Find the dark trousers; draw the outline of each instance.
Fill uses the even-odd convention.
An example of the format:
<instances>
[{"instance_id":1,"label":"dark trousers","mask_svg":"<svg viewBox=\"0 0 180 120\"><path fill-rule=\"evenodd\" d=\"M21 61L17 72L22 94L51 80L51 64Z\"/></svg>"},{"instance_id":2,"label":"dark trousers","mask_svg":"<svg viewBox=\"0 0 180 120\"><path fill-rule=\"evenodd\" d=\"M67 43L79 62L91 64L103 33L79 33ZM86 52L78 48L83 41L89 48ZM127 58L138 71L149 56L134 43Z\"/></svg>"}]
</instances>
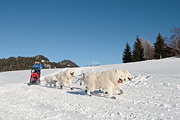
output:
<instances>
[{"instance_id":1,"label":"dark trousers","mask_svg":"<svg viewBox=\"0 0 180 120\"><path fill-rule=\"evenodd\" d=\"M41 72L39 69L37 72L39 78L40 80L40 76Z\"/></svg>"}]
</instances>

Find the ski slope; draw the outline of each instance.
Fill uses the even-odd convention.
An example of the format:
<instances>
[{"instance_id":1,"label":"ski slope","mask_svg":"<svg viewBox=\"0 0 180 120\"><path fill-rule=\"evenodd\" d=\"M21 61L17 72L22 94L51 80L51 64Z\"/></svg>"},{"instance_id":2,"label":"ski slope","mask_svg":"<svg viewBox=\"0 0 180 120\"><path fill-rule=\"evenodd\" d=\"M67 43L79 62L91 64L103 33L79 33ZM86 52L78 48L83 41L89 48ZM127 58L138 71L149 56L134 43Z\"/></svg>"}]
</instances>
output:
<instances>
[{"instance_id":1,"label":"ski slope","mask_svg":"<svg viewBox=\"0 0 180 120\"><path fill-rule=\"evenodd\" d=\"M156 60L152 60L140 62L123 64L98 66L96 67L91 67L73 68L77 77L81 72L83 70L90 72L98 72L115 69L130 70L134 77L133 82L129 82L125 83L122 87L125 94L117 95L115 100L109 98L105 95L97 91L93 92L91 97L87 96L82 88L79 83L73 84L74 90L70 90L68 87L63 89L63 90L51 87L46 87L44 82L39 86L29 86L26 84L29 80L30 74L30 70L20 71L6 72L0 73L0 120L86 120L111 120L109 119L118 120L123 120L121 119L130 120L152 120L150 119L159 120L179 120L180 118L180 58L166 58L168 59ZM47 75L51 75L67 69L65 68L61 69L46 69L42 70L42 75L41 79ZM74 77L73 82L78 81Z\"/></svg>"}]
</instances>

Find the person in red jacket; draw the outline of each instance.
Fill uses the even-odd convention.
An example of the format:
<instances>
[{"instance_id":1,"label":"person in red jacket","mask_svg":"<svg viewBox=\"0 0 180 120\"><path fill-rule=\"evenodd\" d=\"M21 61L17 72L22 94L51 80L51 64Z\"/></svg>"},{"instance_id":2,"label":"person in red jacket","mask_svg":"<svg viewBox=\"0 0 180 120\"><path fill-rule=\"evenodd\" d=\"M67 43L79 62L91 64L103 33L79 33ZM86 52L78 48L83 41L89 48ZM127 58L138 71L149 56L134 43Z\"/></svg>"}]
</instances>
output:
<instances>
[{"instance_id":1,"label":"person in red jacket","mask_svg":"<svg viewBox=\"0 0 180 120\"><path fill-rule=\"evenodd\" d=\"M40 81L38 73L35 71L31 74L31 76L30 81L33 82L31 81L35 81L36 78L37 80L40 84Z\"/></svg>"}]
</instances>

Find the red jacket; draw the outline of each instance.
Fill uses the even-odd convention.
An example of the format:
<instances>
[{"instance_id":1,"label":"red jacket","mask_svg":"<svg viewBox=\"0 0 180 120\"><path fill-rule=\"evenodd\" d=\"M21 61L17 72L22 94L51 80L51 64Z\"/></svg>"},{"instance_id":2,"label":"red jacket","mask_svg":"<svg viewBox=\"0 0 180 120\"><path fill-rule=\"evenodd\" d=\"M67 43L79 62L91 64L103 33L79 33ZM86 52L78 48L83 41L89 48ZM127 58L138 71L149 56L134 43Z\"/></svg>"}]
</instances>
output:
<instances>
[{"instance_id":1,"label":"red jacket","mask_svg":"<svg viewBox=\"0 0 180 120\"><path fill-rule=\"evenodd\" d=\"M37 73L32 73L31 76L31 78L37 77L38 80L39 78L39 77Z\"/></svg>"}]
</instances>

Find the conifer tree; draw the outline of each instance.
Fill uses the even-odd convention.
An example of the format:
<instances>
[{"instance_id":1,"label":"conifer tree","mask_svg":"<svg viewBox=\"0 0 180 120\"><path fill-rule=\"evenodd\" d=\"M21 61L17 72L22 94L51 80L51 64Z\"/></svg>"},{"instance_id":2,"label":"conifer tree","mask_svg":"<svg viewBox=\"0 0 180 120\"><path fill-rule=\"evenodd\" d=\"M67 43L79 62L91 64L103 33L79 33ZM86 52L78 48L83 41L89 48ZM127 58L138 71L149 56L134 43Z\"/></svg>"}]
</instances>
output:
<instances>
[{"instance_id":1,"label":"conifer tree","mask_svg":"<svg viewBox=\"0 0 180 120\"><path fill-rule=\"evenodd\" d=\"M164 57L165 53L164 54L165 50L165 44L164 40L159 32L157 39L156 37L156 42L154 44L154 58L156 59L160 59Z\"/></svg>"},{"instance_id":2,"label":"conifer tree","mask_svg":"<svg viewBox=\"0 0 180 120\"><path fill-rule=\"evenodd\" d=\"M133 50L132 61L136 62L137 61L143 61L144 59L144 51L141 40L140 40L138 35L137 34L136 43L135 41L133 48L134 46Z\"/></svg>"},{"instance_id":3,"label":"conifer tree","mask_svg":"<svg viewBox=\"0 0 180 120\"><path fill-rule=\"evenodd\" d=\"M132 54L131 49L127 41L126 48L124 49L123 56L123 61L124 63L131 62L132 62Z\"/></svg>"}]
</instances>

